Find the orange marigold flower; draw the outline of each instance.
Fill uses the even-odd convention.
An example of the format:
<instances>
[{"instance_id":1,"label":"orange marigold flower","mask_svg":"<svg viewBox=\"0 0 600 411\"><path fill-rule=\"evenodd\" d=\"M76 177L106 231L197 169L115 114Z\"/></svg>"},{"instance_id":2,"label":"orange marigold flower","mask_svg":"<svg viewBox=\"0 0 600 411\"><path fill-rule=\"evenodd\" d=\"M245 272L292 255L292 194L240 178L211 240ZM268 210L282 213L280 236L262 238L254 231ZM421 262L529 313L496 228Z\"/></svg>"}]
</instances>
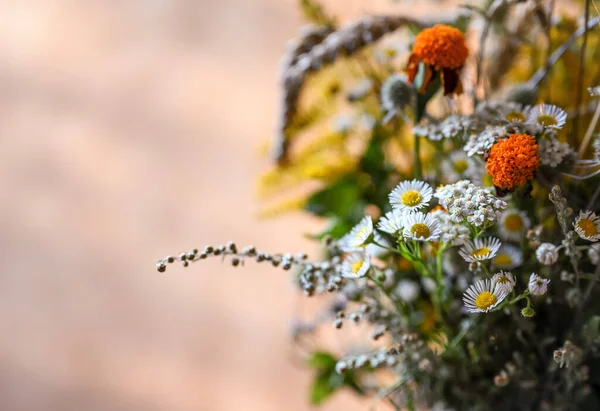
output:
<instances>
[{"instance_id":1,"label":"orange marigold flower","mask_svg":"<svg viewBox=\"0 0 600 411\"><path fill-rule=\"evenodd\" d=\"M424 29L416 36L412 52L426 63L432 66L437 70L444 68L455 69L461 68L464 64L468 55L468 50L465 44L463 33L459 30L450 26L439 24L431 28Z\"/></svg>"},{"instance_id":2,"label":"orange marigold flower","mask_svg":"<svg viewBox=\"0 0 600 411\"><path fill-rule=\"evenodd\" d=\"M439 72L444 89L444 94L461 93L462 89L459 73L468 56L469 52L466 46L462 32L454 27L439 24L433 27L422 30L416 37L407 68L409 83L413 82L418 72L420 62L424 62L425 67L424 80L420 87L419 92L423 93L429 84L434 80Z\"/></svg>"},{"instance_id":3,"label":"orange marigold flower","mask_svg":"<svg viewBox=\"0 0 600 411\"><path fill-rule=\"evenodd\" d=\"M538 150L535 138L527 134L512 134L507 138L499 141L491 147L490 154L486 164L487 172L492 176L494 185L497 187L511 191L517 187L523 185L534 177L535 172L540 165Z\"/></svg>"}]
</instances>

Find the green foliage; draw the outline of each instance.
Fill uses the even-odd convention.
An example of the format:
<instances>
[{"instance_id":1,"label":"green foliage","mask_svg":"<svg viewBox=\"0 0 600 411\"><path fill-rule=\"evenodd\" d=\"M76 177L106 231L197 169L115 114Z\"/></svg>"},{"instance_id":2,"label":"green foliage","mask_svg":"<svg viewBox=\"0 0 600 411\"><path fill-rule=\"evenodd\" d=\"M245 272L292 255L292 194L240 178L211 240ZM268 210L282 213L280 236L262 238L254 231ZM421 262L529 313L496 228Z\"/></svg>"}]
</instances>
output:
<instances>
[{"instance_id":1,"label":"green foliage","mask_svg":"<svg viewBox=\"0 0 600 411\"><path fill-rule=\"evenodd\" d=\"M310 392L310 396L311 404L316 405L320 405L338 390L344 387L350 388L357 393L362 394L363 392L357 384L355 379L353 373L349 372L342 375L337 373L335 369L337 361L335 357L330 353L319 351L315 351L308 361L308 365L316 370L316 374Z\"/></svg>"}]
</instances>

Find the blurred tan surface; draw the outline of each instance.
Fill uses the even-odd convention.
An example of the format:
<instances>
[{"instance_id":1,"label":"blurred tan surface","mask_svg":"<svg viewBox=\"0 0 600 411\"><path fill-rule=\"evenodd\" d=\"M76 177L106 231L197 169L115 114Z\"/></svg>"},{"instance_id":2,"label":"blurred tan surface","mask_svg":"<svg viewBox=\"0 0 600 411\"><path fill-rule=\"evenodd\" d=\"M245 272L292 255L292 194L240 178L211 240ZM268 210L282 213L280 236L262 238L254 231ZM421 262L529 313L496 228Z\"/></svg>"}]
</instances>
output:
<instances>
[{"instance_id":1,"label":"blurred tan surface","mask_svg":"<svg viewBox=\"0 0 600 411\"><path fill-rule=\"evenodd\" d=\"M293 0L187 1L15 1L0 3L0 223L1 233L0 314L0 411L69 410L152 411L307 410L310 374L294 360L287 327L299 300L286 272L250 264L242 271L213 260L187 268L172 267L163 275L153 268L157 257L235 238L240 244L254 244L268 251L315 251L314 246L302 238L302 233L319 229L320 223L303 215L259 223L255 216L259 208L254 196L254 178L268 163L257 155L257 148L273 131L277 100L275 72L285 41L293 36L301 23ZM336 397L324 410L368 408L344 393Z\"/></svg>"},{"instance_id":2,"label":"blurred tan surface","mask_svg":"<svg viewBox=\"0 0 600 411\"><path fill-rule=\"evenodd\" d=\"M261 411L308 410L309 371L302 367L289 339L289 320L302 310L304 300L291 285L289 273L253 264L238 270L214 260L184 268L173 266L163 275L155 272L155 259L194 247L235 239L240 244L253 244L267 251L317 251L301 234L319 230L321 222L300 215L260 222L255 219L259 206L254 196L254 179L269 163L259 157L257 147L271 136L277 112L276 69L286 40L294 36L301 23L294 0L46 0L8 0L0 3L0 259L0 411ZM349 16L381 11L392 4L389 0L367 1L337 1L331 6ZM366 410L374 404L343 392L321 409L326 410ZM338 332L340 347L350 335Z\"/></svg>"}]
</instances>

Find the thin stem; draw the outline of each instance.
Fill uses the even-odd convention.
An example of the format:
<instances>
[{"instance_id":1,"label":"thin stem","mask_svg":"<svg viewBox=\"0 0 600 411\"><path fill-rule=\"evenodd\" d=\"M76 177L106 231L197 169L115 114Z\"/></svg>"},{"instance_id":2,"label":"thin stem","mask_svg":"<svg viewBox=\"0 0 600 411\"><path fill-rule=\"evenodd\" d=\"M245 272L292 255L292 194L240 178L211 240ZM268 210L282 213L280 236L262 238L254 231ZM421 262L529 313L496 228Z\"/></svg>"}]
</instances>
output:
<instances>
[{"instance_id":1,"label":"thin stem","mask_svg":"<svg viewBox=\"0 0 600 411\"><path fill-rule=\"evenodd\" d=\"M480 36L479 45L479 51L477 56L476 79L475 86L473 91L473 95L475 103L477 103L477 94L476 96L477 88L482 80L482 72L483 60L485 52L485 45L490 29L492 25L494 16L504 2L504 0L494 0L487 10L484 16L485 20L485 24ZM484 99L485 97L485 89L484 91Z\"/></svg>"},{"instance_id":2,"label":"thin stem","mask_svg":"<svg viewBox=\"0 0 600 411\"><path fill-rule=\"evenodd\" d=\"M589 21L572 34L570 38L557 48L548 59L545 65L536 71L532 77L528 80L527 84L528 88L533 89L537 88L540 83L544 80L552 69L554 65L563 55L567 51L571 48L577 39L600 22L600 16L599 16Z\"/></svg>"},{"instance_id":3,"label":"thin stem","mask_svg":"<svg viewBox=\"0 0 600 411\"><path fill-rule=\"evenodd\" d=\"M477 316L472 319L467 326L462 328L460 332L454 338L447 347L447 351L454 350L456 347L465 336L468 332L477 322L480 316Z\"/></svg>"},{"instance_id":4,"label":"thin stem","mask_svg":"<svg viewBox=\"0 0 600 411\"><path fill-rule=\"evenodd\" d=\"M395 253L398 254L402 255L402 253L401 252L394 248L389 247L379 243L377 241L373 240L373 244L374 244L377 246L387 250Z\"/></svg>"},{"instance_id":5,"label":"thin stem","mask_svg":"<svg viewBox=\"0 0 600 411\"><path fill-rule=\"evenodd\" d=\"M580 107L582 101L583 95L584 82L585 70L585 54L587 46L588 32L586 29L583 34L583 38L580 52L579 67L578 80L576 94L576 107ZM570 136L572 137L572 143L576 142L577 137L581 120L581 117L578 117L575 122L573 126L573 132ZM590 7L590 0L585 0L584 21L584 27L586 27L589 19Z\"/></svg>"},{"instance_id":6,"label":"thin stem","mask_svg":"<svg viewBox=\"0 0 600 411\"><path fill-rule=\"evenodd\" d=\"M593 134L593 132L600 118L600 103L598 103L593 117L586 132L586 134L583 140L579 149L578 156L580 158L582 158L585 152Z\"/></svg>"},{"instance_id":7,"label":"thin stem","mask_svg":"<svg viewBox=\"0 0 600 411\"><path fill-rule=\"evenodd\" d=\"M415 178L420 180L421 178L422 180L422 170L420 158L420 137L416 135L414 137L414 154L413 152L414 160L414 170Z\"/></svg>"}]
</instances>

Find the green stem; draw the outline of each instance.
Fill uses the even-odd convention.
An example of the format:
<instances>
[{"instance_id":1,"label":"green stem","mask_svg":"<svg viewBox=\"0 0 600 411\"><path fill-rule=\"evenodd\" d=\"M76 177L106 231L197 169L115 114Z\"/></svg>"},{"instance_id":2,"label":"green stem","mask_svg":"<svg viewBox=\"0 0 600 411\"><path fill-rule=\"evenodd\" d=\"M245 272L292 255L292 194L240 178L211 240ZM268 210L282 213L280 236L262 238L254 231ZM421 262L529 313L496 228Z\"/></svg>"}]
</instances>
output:
<instances>
[{"instance_id":1,"label":"green stem","mask_svg":"<svg viewBox=\"0 0 600 411\"><path fill-rule=\"evenodd\" d=\"M423 179L422 178L422 171L420 157L420 137L416 135L414 137L414 170L415 178L419 180Z\"/></svg>"},{"instance_id":2,"label":"green stem","mask_svg":"<svg viewBox=\"0 0 600 411\"><path fill-rule=\"evenodd\" d=\"M482 261L481 266L482 268L485 273L488 277L489 278L491 278L492 277L490 272L485 263L483 262Z\"/></svg>"},{"instance_id":3,"label":"green stem","mask_svg":"<svg viewBox=\"0 0 600 411\"><path fill-rule=\"evenodd\" d=\"M400 315L404 315L406 314L405 310L403 310L402 304L398 301L394 299L392 295L387 291L381 282L380 282L374 277L368 274L365 276L376 284L376 285L380 290L392 303Z\"/></svg>"},{"instance_id":4,"label":"green stem","mask_svg":"<svg viewBox=\"0 0 600 411\"><path fill-rule=\"evenodd\" d=\"M447 351L453 351L468 332L477 322L480 316L476 316L470 321L469 325L463 328L455 337L450 343L447 347Z\"/></svg>"}]
</instances>

